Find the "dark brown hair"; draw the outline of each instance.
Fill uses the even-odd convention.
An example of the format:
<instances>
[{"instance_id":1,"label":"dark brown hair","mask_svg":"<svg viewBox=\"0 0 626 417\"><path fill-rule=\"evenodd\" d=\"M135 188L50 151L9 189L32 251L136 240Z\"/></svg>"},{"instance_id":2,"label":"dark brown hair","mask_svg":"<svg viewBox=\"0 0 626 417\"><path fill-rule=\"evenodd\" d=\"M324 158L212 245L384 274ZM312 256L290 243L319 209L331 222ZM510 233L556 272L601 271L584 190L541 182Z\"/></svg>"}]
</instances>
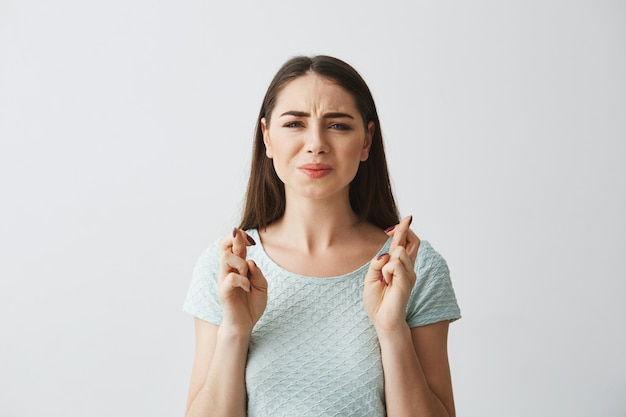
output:
<instances>
[{"instance_id":1,"label":"dark brown hair","mask_svg":"<svg viewBox=\"0 0 626 417\"><path fill-rule=\"evenodd\" d=\"M380 125L374 101L369 88L356 70L342 60L328 56L298 56L287 61L278 71L271 82L262 103L256 126L251 168L242 220L240 228L244 230L254 228L263 229L283 216L285 209L285 196L284 185L275 172L272 160L266 157L260 119L265 118L268 127L278 95L287 83L310 72L334 81L352 95L366 127L369 122L373 121L375 127L368 159L361 162L355 177L349 185L349 197L352 209L359 217L359 221L367 221L383 229L399 223L399 215L391 187L385 155Z\"/></svg>"}]
</instances>

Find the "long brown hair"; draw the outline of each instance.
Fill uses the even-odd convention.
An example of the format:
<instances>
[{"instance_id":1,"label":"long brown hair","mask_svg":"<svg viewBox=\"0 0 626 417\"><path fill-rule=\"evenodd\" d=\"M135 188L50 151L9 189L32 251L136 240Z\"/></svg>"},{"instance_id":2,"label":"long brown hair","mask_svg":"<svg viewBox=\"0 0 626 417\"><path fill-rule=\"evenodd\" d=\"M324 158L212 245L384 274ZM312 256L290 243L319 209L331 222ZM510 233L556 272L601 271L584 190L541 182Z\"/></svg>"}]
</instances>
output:
<instances>
[{"instance_id":1,"label":"long brown hair","mask_svg":"<svg viewBox=\"0 0 626 417\"><path fill-rule=\"evenodd\" d=\"M367 129L367 124L372 120L375 127L368 159L361 162L355 177L349 185L349 197L352 209L359 217L359 221L367 221L383 229L399 223L399 215L391 187L384 149L380 125L374 101L368 86L356 70L342 60L328 56L298 56L287 61L278 71L271 82L265 95L257 120L250 175L243 214L240 228L244 230L254 228L263 229L283 216L286 203L284 185L275 172L272 160L266 157L260 119L265 118L268 127L270 123L270 117L280 92L287 83L310 72L334 81L352 95Z\"/></svg>"}]
</instances>

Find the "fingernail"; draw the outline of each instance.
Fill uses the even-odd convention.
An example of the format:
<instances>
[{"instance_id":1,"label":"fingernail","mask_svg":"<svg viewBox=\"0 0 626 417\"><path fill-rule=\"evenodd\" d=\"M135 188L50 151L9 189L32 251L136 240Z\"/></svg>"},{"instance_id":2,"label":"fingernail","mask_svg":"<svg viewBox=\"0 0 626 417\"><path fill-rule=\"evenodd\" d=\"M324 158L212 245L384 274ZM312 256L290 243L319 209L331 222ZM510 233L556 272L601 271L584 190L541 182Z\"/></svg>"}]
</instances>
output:
<instances>
[{"instance_id":1,"label":"fingernail","mask_svg":"<svg viewBox=\"0 0 626 417\"><path fill-rule=\"evenodd\" d=\"M247 272L247 278L250 279L251 279L251 273L249 269Z\"/></svg>"},{"instance_id":2,"label":"fingernail","mask_svg":"<svg viewBox=\"0 0 626 417\"><path fill-rule=\"evenodd\" d=\"M237 233L237 228L235 228L237 227L233 228L232 235L234 237L236 237Z\"/></svg>"},{"instance_id":3,"label":"fingernail","mask_svg":"<svg viewBox=\"0 0 626 417\"><path fill-rule=\"evenodd\" d=\"M256 245L256 243L254 239L250 236L246 234L246 238L248 242L252 245Z\"/></svg>"},{"instance_id":4,"label":"fingernail","mask_svg":"<svg viewBox=\"0 0 626 417\"><path fill-rule=\"evenodd\" d=\"M385 256L389 254L387 253L382 253L384 254L380 254L377 258L377 260L379 260L383 258Z\"/></svg>"},{"instance_id":5,"label":"fingernail","mask_svg":"<svg viewBox=\"0 0 626 417\"><path fill-rule=\"evenodd\" d=\"M410 226L413 220L413 216L411 214L409 222L409 226Z\"/></svg>"},{"instance_id":6,"label":"fingernail","mask_svg":"<svg viewBox=\"0 0 626 417\"><path fill-rule=\"evenodd\" d=\"M389 227L383 231L386 233L388 233L392 231L396 226L395 225L393 226Z\"/></svg>"}]
</instances>

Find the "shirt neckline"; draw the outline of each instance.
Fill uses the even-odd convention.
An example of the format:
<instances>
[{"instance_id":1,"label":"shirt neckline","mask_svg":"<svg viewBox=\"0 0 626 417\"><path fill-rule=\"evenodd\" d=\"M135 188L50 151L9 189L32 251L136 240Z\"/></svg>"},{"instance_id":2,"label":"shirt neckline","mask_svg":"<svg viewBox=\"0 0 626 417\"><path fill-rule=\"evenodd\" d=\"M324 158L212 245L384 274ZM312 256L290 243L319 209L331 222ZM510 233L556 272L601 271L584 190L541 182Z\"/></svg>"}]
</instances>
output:
<instances>
[{"instance_id":1,"label":"shirt neckline","mask_svg":"<svg viewBox=\"0 0 626 417\"><path fill-rule=\"evenodd\" d=\"M274 268L289 275L297 278L322 282L330 282L350 278L356 275L360 275L369 268L371 261L369 261L355 270L342 275L327 277L316 277L299 274L288 270L278 264L266 253L257 229L253 228L246 231L249 235L255 239L256 243L255 251L259 253L262 258ZM389 236L383 245L376 254L375 256L388 252L392 238Z\"/></svg>"}]
</instances>

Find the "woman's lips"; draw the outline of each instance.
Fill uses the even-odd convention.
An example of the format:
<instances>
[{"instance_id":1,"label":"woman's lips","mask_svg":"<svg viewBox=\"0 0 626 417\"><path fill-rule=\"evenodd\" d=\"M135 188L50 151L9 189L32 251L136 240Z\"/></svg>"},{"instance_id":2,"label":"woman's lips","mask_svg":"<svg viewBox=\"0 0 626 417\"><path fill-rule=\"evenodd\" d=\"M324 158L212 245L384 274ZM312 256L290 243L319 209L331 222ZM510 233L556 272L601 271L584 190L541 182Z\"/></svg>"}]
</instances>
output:
<instances>
[{"instance_id":1,"label":"woman's lips","mask_svg":"<svg viewBox=\"0 0 626 417\"><path fill-rule=\"evenodd\" d=\"M321 178L331 173L333 169L331 166L325 164L315 163L311 163L309 164L305 164L298 167L299 170L311 178Z\"/></svg>"}]
</instances>

